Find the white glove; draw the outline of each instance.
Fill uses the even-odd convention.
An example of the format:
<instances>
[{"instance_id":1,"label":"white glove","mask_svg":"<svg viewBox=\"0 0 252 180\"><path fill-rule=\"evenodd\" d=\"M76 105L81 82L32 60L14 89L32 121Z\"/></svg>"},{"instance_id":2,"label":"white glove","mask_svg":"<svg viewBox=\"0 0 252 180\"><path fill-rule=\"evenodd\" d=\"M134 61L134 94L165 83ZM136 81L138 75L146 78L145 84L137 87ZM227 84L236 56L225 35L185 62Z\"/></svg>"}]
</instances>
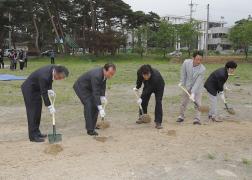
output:
<instances>
[{"instance_id":1,"label":"white glove","mask_svg":"<svg viewBox=\"0 0 252 180\"><path fill-rule=\"evenodd\" d=\"M195 101L195 94L193 92L190 96L190 98L194 103Z\"/></svg>"},{"instance_id":2,"label":"white glove","mask_svg":"<svg viewBox=\"0 0 252 180\"><path fill-rule=\"evenodd\" d=\"M102 118L104 118L106 114L105 115L105 111L101 105L98 106L99 113Z\"/></svg>"},{"instance_id":3,"label":"white glove","mask_svg":"<svg viewBox=\"0 0 252 180\"><path fill-rule=\"evenodd\" d=\"M102 104L106 105L108 102L107 98L105 96L101 96L100 99Z\"/></svg>"},{"instance_id":4,"label":"white glove","mask_svg":"<svg viewBox=\"0 0 252 180\"><path fill-rule=\"evenodd\" d=\"M224 92L223 91L219 93L219 94L221 98L225 104L227 103L226 100Z\"/></svg>"},{"instance_id":5,"label":"white glove","mask_svg":"<svg viewBox=\"0 0 252 180\"><path fill-rule=\"evenodd\" d=\"M225 87L224 89L227 91L231 91L231 89L226 86Z\"/></svg>"},{"instance_id":6,"label":"white glove","mask_svg":"<svg viewBox=\"0 0 252 180\"><path fill-rule=\"evenodd\" d=\"M181 81L178 85L180 88L182 85Z\"/></svg>"},{"instance_id":7,"label":"white glove","mask_svg":"<svg viewBox=\"0 0 252 180\"><path fill-rule=\"evenodd\" d=\"M133 91L139 92L138 91L140 90L135 87L133 89Z\"/></svg>"},{"instance_id":8,"label":"white glove","mask_svg":"<svg viewBox=\"0 0 252 180\"><path fill-rule=\"evenodd\" d=\"M48 106L48 111L49 109L50 114L54 114L56 111L53 105L49 105L51 106Z\"/></svg>"},{"instance_id":9,"label":"white glove","mask_svg":"<svg viewBox=\"0 0 252 180\"><path fill-rule=\"evenodd\" d=\"M52 97L54 97L56 94L52 89L50 90L48 90L48 95Z\"/></svg>"},{"instance_id":10,"label":"white glove","mask_svg":"<svg viewBox=\"0 0 252 180\"><path fill-rule=\"evenodd\" d=\"M137 104L141 105L142 103L142 99L140 97L137 101Z\"/></svg>"}]
</instances>

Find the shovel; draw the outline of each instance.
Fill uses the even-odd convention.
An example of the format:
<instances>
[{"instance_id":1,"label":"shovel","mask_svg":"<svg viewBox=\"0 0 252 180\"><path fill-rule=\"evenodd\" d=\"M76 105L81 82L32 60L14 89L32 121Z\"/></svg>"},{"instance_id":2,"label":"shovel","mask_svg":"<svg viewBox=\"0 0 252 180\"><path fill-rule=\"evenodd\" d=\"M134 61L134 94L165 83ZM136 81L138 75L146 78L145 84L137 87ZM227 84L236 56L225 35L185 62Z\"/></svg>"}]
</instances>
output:
<instances>
[{"instance_id":1,"label":"shovel","mask_svg":"<svg viewBox=\"0 0 252 180\"><path fill-rule=\"evenodd\" d=\"M105 121L105 119L103 116L101 119L101 122L97 123L96 128L97 129L105 129L110 127L110 126L109 122ZM106 102L103 106L104 111L105 109L107 104Z\"/></svg>"},{"instance_id":2,"label":"shovel","mask_svg":"<svg viewBox=\"0 0 252 180\"><path fill-rule=\"evenodd\" d=\"M139 118L139 120L143 122L144 123L150 123L151 122L151 118L148 114L144 114L143 109L141 104L139 104L139 106L141 114ZM140 98L138 92L134 90L135 94L138 100Z\"/></svg>"},{"instance_id":3,"label":"shovel","mask_svg":"<svg viewBox=\"0 0 252 180\"><path fill-rule=\"evenodd\" d=\"M193 101L194 104L197 109L201 112L209 112L209 107L205 106L199 106L199 104L195 101ZM189 92L188 92L186 88L179 84L179 87L190 97L191 96Z\"/></svg>"},{"instance_id":4,"label":"shovel","mask_svg":"<svg viewBox=\"0 0 252 180\"><path fill-rule=\"evenodd\" d=\"M223 103L225 104L225 110L230 114L234 115L235 113L234 109L229 107L228 107L227 103Z\"/></svg>"},{"instance_id":5,"label":"shovel","mask_svg":"<svg viewBox=\"0 0 252 180\"><path fill-rule=\"evenodd\" d=\"M55 117L55 113L53 113L52 116L53 128L53 132L52 134L48 134L48 140L50 144L52 144L62 141L62 134L57 134L56 132ZM49 100L50 100L52 106L54 106L55 101L56 97L56 93L54 96L55 97L53 97L49 95L47 96L49 96Z\"/></svg>"}]
</instances>

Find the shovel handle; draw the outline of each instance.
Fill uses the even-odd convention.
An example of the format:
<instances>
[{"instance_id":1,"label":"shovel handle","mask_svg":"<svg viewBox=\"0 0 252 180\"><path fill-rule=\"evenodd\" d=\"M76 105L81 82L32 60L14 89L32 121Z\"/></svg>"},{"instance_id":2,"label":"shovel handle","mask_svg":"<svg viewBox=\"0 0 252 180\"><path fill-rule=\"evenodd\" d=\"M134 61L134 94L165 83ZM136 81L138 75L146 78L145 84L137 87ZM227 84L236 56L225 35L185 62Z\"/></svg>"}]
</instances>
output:
<instances>
[{"instance_id":1,"label":"shovel handle","mask_svg":"<svg viewBox=\"0 0 252 180\"><path fill-rule=\"evenodd\" d=\"M177 85L190 97L191 95L187 90L186 88L181 85ZM194 104L198 110L200 107L197 102L190 99Z\"/></svg>"},{"instance_id":2,"label":"shovel handle","mask_svg":"<svg viewBox=\"0 0 252 180\"><path fill-rule=\"evenodd\" d=\"M55 97L53 97L48 94L49 99L52 106L54 106L56 97L56 92L54 96ZM54 127L56 123L55 122L55 113L53 113L52 116L53 125Z\"/></svg>"},{"instance_id":3,"label":"shovel handle","mask_svg":"<svg viewBox=\"0 0 252 180\"><path fill-rule=\"evenodd\" d=\"M140 104L139 103L139 107L142 115L143 113L144 115L142 105ZM140 97L137 91L134 90L134 92L137 98L139 99Z\"/></svg>"}]
</instances>

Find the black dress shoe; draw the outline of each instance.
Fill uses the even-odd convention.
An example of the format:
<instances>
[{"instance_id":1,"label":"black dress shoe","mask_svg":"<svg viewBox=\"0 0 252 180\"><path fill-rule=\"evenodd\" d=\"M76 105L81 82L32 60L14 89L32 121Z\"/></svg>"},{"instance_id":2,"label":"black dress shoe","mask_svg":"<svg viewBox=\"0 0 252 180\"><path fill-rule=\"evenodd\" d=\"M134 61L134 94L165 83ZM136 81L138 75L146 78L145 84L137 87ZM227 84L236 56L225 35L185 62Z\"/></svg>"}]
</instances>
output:
<instances>
[{"instance_id":1,"label":"black dress shoe","mask_svg":"<svg viewBox=\"0 0 252 180\"><path fill-rule=\"evenodd\" d=\"M180 122L179 123L184 121L184 119L180 118L178 118L176 122Z\"/></svg>"},{"instance_id":2,"label":"black dress shoe","mask_svg":"<svg viewBox=\"0 0 252 180\"><path fill-rule=\"evenodd\" d=\"M34 142L44 142L45 140L44 139L37 136L29 139L31 140L29 141Z\"/></svg>"},{"instance_id":3,"label":"black dress shoe","mask_svg":"<svg viewBox=\"0 0 252 180\"><path fill-rule=\"evenodd\" d=\"M211 116L208 116L210 117L208 118L214 122L222 122L222 120L219 120Z\"/></svg>"},{"instance_id":4,"label":"black dress shoe","mask_svg":"<svg viewBox=\"0 0 252 180\"><path fill-rule=\"evenodd\" d=\"M193 123L193 125L201 125L201 122L197 120L196 119Z\"/></svg>"},{"instance_id":5,"label":"black dress shoe","mask_svg":"<svg viewBox=\"0 0 252 180\"><path fill-rule=\"evenodd\" d=\"M92 130L88 131L87 130L87 134L91 136L98 136L98 133L96 131Z\"/></svg>"},{"instance_id":6,"label":"black dress shoe","mask_svg":"<svg viewBox=\"0 0 252 180\"><path fill-rule=\"evenodd\" d=\"M41 138L46 138L48 136L45 134L41 134L41 133L37 136Z\"/></svg>"},{"instance_id":7,"label":"black dress shoe","mask_svg":"<svg viewBox=\"0 0 252 180\"><path fill-rule=\"evenodd\" d=\"M162 129L163 128L161 124L162 123L156 123L155 128L158 129Z\"/></svg>"}]
</instances>

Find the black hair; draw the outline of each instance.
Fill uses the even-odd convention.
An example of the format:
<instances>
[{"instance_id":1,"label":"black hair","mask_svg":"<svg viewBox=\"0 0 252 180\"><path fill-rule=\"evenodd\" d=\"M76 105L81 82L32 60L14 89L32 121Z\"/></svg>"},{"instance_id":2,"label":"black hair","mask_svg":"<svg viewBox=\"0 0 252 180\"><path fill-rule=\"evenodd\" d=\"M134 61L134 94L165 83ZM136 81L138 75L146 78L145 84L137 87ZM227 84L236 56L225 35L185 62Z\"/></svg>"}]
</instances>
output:
<instances>
[{"instance_id":1,"label":"black hair","mask_svg":"<svg viewBox=\"0 0 252 180\"><path fill-rule=\"evenodd\" d=\"M69 73L68 69L64 66L58 65L54 67L55 71L58 73L63 73L65 77L68 77Z\"/></svg>"},{"instance_id":2,"label":"black hair","mask_svg":"<svg viewBox=\"0 0 252 180\"><path fill-rule=\"evenodd\" d=\"M198 55L203 57L203 53L204 55L203 51L199 50L195 50L193 53L193 58L194 58Z\"/></svg>"},{"instance_id":3,"label":"black hair","mask_svg":"<svg viewBox=\"0 0 252 180\"><path fill-rule=\"evenodd\" d=\"M143 75L147 74L151 74L152 70L152 67L148 64L144 64L146 65L142 65L139 70L139 72Z\"/></svg>"},{"instance_id":4,"label":"black hair","mask_svg":"<svg viewBox=\"0 0 252 180\"><path fill-rule=\"evenodd\" d=\"M230 69L236 69L237 67L237 63L233 61L228 61L225 66L226 69L232 68Z\"/></svg>"},{"instance_id":5,"label":"black hair","mask_svg":"<svg viewBox=\"0 0 252 180\"><path fill-rule=\"evenodd\" d=\"M107 63L104 65L104 69L107 71L110 69L108 68L113 68L113 70L116 70L116 66L112 63Z\"/></svg>"}]
</instances>

